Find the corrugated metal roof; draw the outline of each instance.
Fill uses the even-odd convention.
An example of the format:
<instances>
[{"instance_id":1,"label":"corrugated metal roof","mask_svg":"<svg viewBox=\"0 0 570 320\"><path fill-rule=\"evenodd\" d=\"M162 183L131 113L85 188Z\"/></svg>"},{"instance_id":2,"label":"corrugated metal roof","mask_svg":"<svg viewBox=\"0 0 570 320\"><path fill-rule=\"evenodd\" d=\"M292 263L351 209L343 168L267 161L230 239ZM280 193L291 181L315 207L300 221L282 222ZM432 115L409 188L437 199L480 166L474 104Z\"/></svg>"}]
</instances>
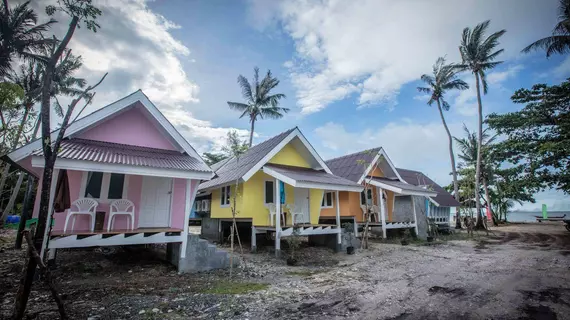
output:
<instances>
[{"instance_id":1,"label":"corrugated metal roof","mask_svg":"<svg viewBox=\"0 0 570 320\"><path fill-rule=\"evenodd\" d=\"M197 171L204 172L212 172L209 168L198 159L188 155L175 151L121 144L83 139L75 138L67 140L63 140L60 146L60 150L57 158L78 160L127 165L169 169ZM33 151L33 155L38 156L43 156L43 149Z\"/></svg>"},{"instance_id":2,"label":"corrugated metal roof","mask_svg":"<svg viewBox=\"0 0 570 320\"><path fill-rule=\"evenodd\" d=\"M203 183L199 186L199 190L210 188L213 188L227 184L241 178L244 175L260 161L272 150L292 132L297 128L295 127L277 135L263 142L252 147L239 157L239 162L234 158L230 159L223 164L215 171L216 177L209 181Z\"/></svg>"},{"instance_id":3,"label":"corrugated metal roof","mask_svg":"<svg viewBox=\"0 0 570 320\"><path fill-rule=\"evenodd\" d=\"M336 185L354 187L362 187L361 185L355 182L322 171L309 168L282 165L274 164L266 164L263 166L271 169L296 181L329 185Z\"/></svg>"},{"instance_id":4,"label":"corrugated metal roof","mask_svg":"<svg viewBox=\"0 0 570 320\"><path fill-rule=\"evenodd\" d=\"M386 184L403 190L410 191L418 191L422 192L431 191L429 189L411 184L406 183L396 180L380 177L370 177L370 176L366 178L370 178L375 181L381 182Z\"/></svg>"},{"instance_id":5,"label":"corrugated metal roof","mask_svg":"<svg viewBox=\"0 0 570 320\"><path fill-rule=\"evenodd\" d=\"M416 186L421 185L427 185L431 187L438 195L435 197L431 198L441 206L446 207L459 207L461 204L448 192L428 177L421 172L407 169L397 168L400 175L405 181Z\"/></svg>"},{"instance_id":6,"label":"corrugated metal roof","mask_svg":"<svg viewBox=\"0 0 570 320\"><path fill-rule=\"evenodd\" d=\"M356 182L362 177L368 165L367 164L371 163L374 158L377 155L381 148L375 148L355 153L332 159L325 161L326 164L330 169L334 175ZM365 164L360 164L358 160L362 160Z\"/></svg>"}]
</instances>

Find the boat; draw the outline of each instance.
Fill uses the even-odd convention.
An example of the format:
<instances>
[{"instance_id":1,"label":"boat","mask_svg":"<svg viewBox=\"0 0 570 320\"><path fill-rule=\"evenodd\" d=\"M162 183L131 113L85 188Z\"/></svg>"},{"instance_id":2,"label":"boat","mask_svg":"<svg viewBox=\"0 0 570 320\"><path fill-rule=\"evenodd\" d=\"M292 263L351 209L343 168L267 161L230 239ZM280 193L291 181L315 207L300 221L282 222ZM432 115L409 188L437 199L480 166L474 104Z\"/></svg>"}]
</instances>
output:
<instances>
[{"instance_id":1,"label":"boat","mask_svg":"<svg viewBox=\"0 0 570 320\"><path fill-rule=\"evenodd\" d=\"M547 218L543 218L542 216L535 216L537 221L539 222L546 221L561 221L565 220L566 214L565 214L561 216L551 216Z\"/></svg>"}]
</instances>

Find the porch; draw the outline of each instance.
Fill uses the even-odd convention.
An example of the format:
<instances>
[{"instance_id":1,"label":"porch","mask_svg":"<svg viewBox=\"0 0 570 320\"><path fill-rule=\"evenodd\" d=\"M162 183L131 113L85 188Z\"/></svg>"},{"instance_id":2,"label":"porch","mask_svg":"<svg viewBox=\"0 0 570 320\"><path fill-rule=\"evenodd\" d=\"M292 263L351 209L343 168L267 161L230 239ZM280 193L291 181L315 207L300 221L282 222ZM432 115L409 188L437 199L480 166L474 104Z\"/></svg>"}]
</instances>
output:
<instances>
[{"instance_id":1,"label":"porch","mask_svg":"<svg viewBox=\"0 0 570 320\"><path fill-rule=\"evenodd\" d=\"M264 173L274 178L274 203L275 209L274 214L269 214L275 217L274 222L267 225L252 225L252 251L256 251L256 235L263 233L275 233L275 248L276 256L280 254L281 239L285 237L303 236L336 235L337 248L341 246L341 233L339 195L339 191L361 192L362 186L351 181L333 175L326 172L307 168L273 164L266 164L263 168ZM319 224L318 220L321 208L325 204L331 204L336 200L336 211L335 224ZM294 204L286 204L283 188L286 184L294 188ZM287 226L287 219L283 211L288 211L291 223ZM285 218L284 224L280 221Z\"/></svg>"},{"instance_id":2,"label":"porch","mask_svg":"<svg viewBox=\"0 0 570 320\"><path fill-rule=\"evenodd\" d=\"M110 231L81 231L75 230L66 232L60 231L54 231L50 233L48 244L48 249L107 246L122 245L144 244L163 243L182 242L184 230L175 228L138 228L133 230L127 229L118 229Z\"/></svg>"}]
</instances>

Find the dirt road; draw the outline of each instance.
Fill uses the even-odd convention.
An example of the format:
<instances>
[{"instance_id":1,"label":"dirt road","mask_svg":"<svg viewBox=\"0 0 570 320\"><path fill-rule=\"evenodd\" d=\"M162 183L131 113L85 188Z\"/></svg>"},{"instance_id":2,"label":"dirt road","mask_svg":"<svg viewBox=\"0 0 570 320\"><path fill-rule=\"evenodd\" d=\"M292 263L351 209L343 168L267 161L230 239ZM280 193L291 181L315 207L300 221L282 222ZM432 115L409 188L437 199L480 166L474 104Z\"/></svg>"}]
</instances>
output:
<instances>
[{"instance_id":1,"label":"dirt road","mask_svg":"<svg viewBox=\"0 0 570 320\"><path fill-rule=\"evenodd\" d=\"M491 236L475 235L473 240L452 240L436 245L414 244L407 246L375 242L369 250L359 251L356 255L334 254L329 249L306 247L301 250L301 266L287 267L283 260L274 258L269 249L256 254L245 254L243 267L235 271L233 280L229 282L227 270L191 275L177 275L173 268L145 250L120 251L113 255L104 256L94 251L76 250L58 253L59 267L55 272L69 311L74 318L109 319L406 319L567 319L570 315L570 235L561 224L512 225L494 230ZM4 249L0 256L0 318L8 315L15 290L23 252ZM57 314L48 293L39 285L32 294L29 312L39 319L51 319Z\"/></svg>"}]
</instances>

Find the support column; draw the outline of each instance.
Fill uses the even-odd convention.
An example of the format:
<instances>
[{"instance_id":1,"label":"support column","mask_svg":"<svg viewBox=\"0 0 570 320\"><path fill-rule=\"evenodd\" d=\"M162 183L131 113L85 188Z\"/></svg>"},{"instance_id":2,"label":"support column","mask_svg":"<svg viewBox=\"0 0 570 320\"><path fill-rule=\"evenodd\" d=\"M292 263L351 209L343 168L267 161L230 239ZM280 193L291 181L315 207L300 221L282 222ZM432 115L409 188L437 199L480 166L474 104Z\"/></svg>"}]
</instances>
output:
<instances>
[{"instance_id":1,"label":"support column","mask_svg":"<svg viewBox=\"0 0 570 320\"><path fill-rule=\"evenodd\" d=\"M335 197L336 217L336 222L338 230L337 239L336 251L340 253L342 246L342 231L340 223L340 209L339 196L339 192L338 189L335 193Z\"/></svg>"},{"instance_id":2,"label":"support column","mask_svg":"<svg viewBox=\"0 0 570 320\"><path fill-rule=\"evenodd\" d=\"M251 230L252 228L251 241L251 252L255 253L257 248L256 243L256 237L257 233L256 231L256 227L252 225Z\"/></svg>"},{"instance_id":3,"label":"support column","mask_svg":"<svg viewBox=\"0 0 570 320\"><path fill-rule=\"evenodd\" d=\"M43 260L44 256L47 242L48 242L49 233L51 229L51 219L53 216L53 211L54 209L53 204L54 202L57 183L59 177L60 169L53 169L51 182L50 187L50 196L48 206L48 214L46 220L46 225L44 233L40 256Z\"/></svg>"},{"instance_id":4,"label":"support column","mask_svg":"<svg viewBox=\"0 0 570 320\"><path fill-rule=\"evenodd\" d=\"M182 234L182 243L180 247L180 259L185 258L187 249L187 245L189 232L189 219L191 211L195 198L197 191L198 181L194 181L191 179L187 179L186 182L185 205L184 218L184 230Z\"/></svg>"},{"instance_id":5,"label":"support column","mask_svg":"<svg viewBox=\"0 0 570 320\"><path fill-rule=\"evenodd\" d=\"M275 204L276 210L275 219L276 223L275 228L275 254L277 258L278 256L279 258L281 249L280 250L281 226L281 216L280 185L280 181L279 179L275 179Z\"/></svg>"},{"instance_id":6,"label":"support column","mask_svg":"<svg viewBox=\"0 0 570 320\"><path fill-rule=\"evenodd\" d=\"M411 197L411 201L413 208L413 212L415 227L415 232L417 237L419 237L418 228L418 223L416 211L415 198L412 194Z\"/></svg>"},{"instance_id":7,"label":"support column","mask_svg":"<svg viewBox=\"0 0 570 320\"><path fill-rule=\"evenodd\" d=\"M378 199L380 199L380 208L382 227L382 236L385 240L387 238L386 225L386 220L385 203L386 199L384 199L383 194L383 189L379 187L378 188Z\"/></svg>"}]
</instances>

